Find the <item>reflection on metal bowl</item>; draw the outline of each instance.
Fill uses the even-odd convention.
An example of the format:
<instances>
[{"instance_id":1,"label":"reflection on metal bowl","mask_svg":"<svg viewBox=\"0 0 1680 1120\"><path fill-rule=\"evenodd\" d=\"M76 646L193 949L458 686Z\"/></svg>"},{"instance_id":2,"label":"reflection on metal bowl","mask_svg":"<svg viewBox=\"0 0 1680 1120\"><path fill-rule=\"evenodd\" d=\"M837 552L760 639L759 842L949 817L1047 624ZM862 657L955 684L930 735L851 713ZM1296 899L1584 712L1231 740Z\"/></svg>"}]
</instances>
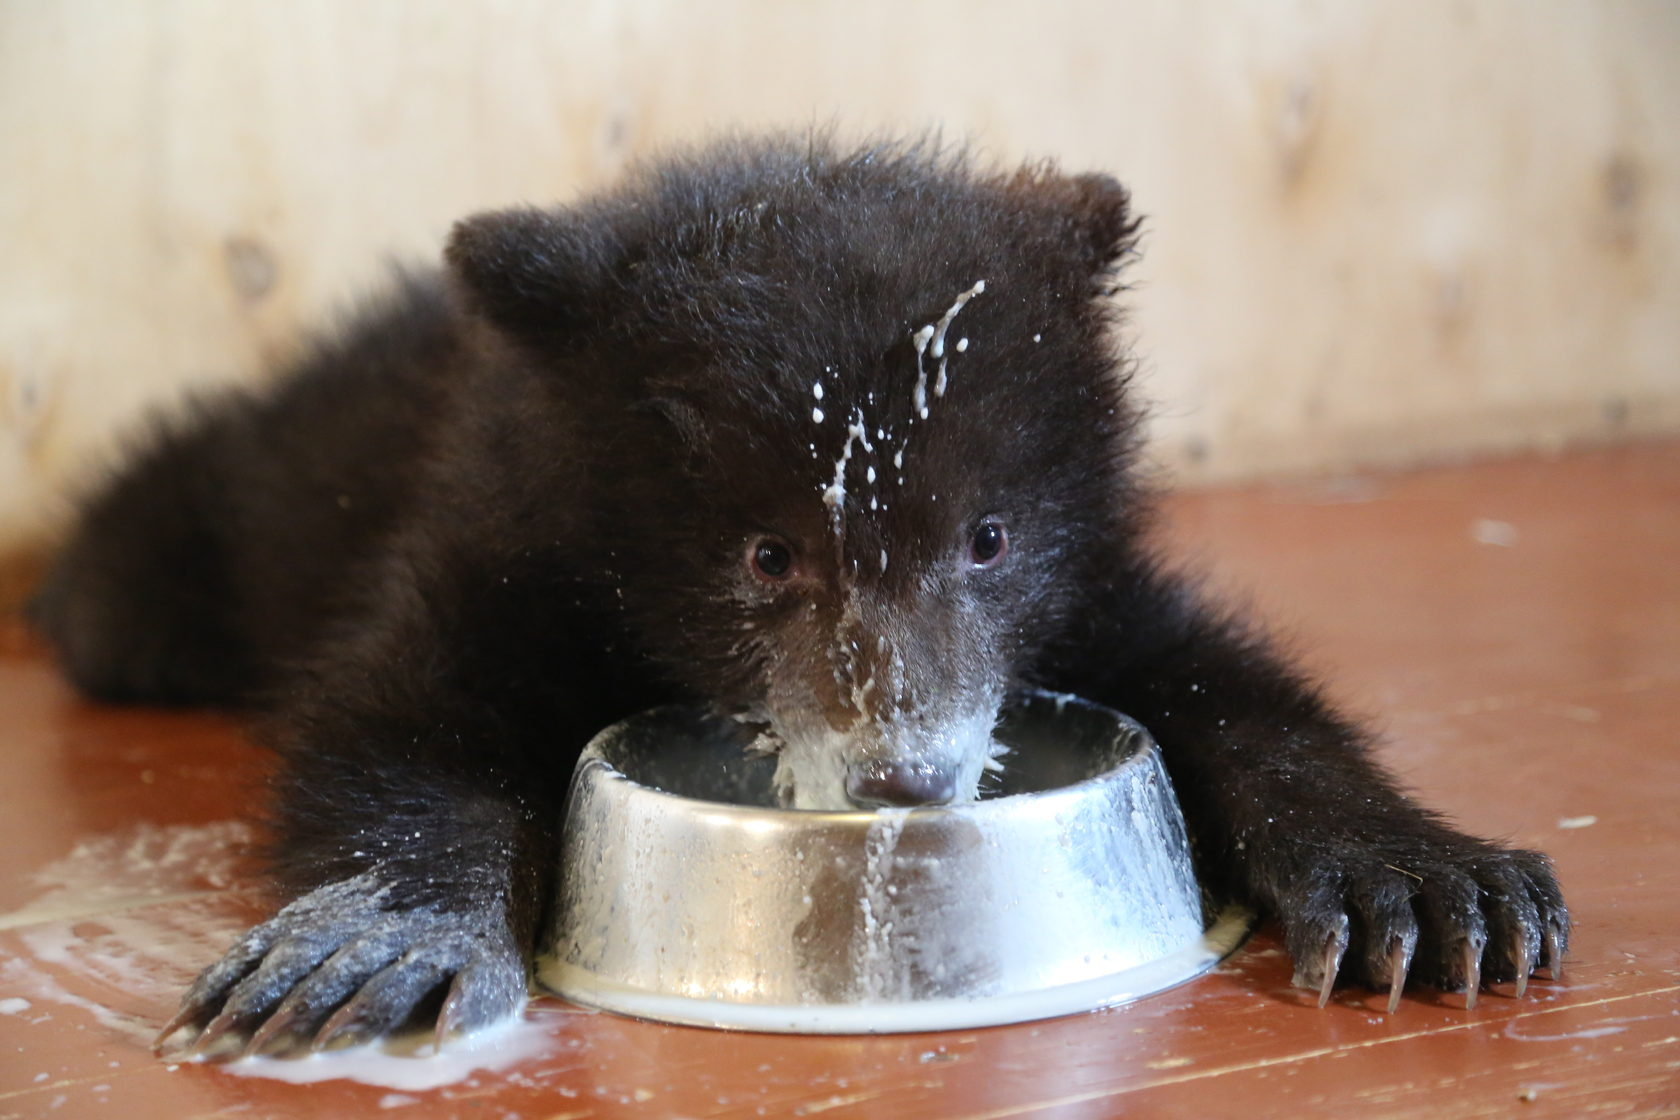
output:
<instances>
[{"instance_id":1,"label":"reflection on metal bowl","mask_svg":"<svg viewBox=\"0 0 1680 1120\"><path fill-rule=\"evenodd\" d=\"M970 1028L1068 1014L1134 999L1199 975L1231 950L1247 932L1251 916L1237 908L1206 921L1178 806L1152 740L1135 721L1078 698L1039 693L1023 696L1007 709L994 735L1010 749L1000 795L968 804L880 811L805 811L774 808L773 759L747 750L752 733L733 721L677 707L646 712L601 732L579 760L565 823L559 898L541 977L547 986L572 1001L643 1018L748 1030L821 1033L866 1033Z\"/></svg>"}]
</instances>

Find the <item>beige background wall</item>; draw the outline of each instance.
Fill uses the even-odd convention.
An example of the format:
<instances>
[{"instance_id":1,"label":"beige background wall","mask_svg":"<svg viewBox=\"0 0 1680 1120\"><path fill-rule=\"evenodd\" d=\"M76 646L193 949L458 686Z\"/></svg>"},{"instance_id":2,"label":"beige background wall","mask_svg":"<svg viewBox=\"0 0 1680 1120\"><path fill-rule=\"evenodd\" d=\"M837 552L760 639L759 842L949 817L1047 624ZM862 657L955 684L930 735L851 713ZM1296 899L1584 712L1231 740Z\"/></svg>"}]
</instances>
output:
<instances>
[{"instance_id":1,"label":"beige background wall","mask_svg":"<svg viewBox=\"0 0 1680 1120\"><path fill-rule=\"evenodd\" d=\"M1037 154L1120 173L1151 220L1133 304L1162 459L1191 479L1330 469L1680 429L1680 4L1466 0L1188 2L637 0L613 2L0 0L0 548L39 538L61 512L66 484L111 453L113 431L184 386L256 374L297 336L378 277L388 255L431 257L453 217L488 204L561 198L610 178L629 156L719 126L835 120L854 130L939 124L1007 160Z\"/></svg>"}]
</instances>

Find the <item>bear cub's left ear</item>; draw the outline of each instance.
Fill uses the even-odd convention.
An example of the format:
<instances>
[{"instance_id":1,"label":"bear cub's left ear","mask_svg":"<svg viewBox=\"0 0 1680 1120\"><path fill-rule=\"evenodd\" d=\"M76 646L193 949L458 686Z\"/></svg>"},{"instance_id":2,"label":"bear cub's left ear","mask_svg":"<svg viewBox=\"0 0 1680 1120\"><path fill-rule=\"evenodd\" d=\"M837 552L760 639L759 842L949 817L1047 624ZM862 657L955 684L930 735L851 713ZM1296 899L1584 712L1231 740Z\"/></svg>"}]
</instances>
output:
<instances>
[{"instance_id":1,"label":"bear cub's left ear","mask_svg":"<svg viewBox=\"0 0 1680 1120\"><path fill-rule=\"evenodd\" d=\"M1103 277L1117 270L1134 249L1141 221L1132 215L1130 193L1116 178L1100 172L1066 176L1049 163L1024 167L1005 182L1005 189L1021 205L1045 216L1054 225L1053 241L1071 253L1078 265L1091 274Z\"/></svg>"},{"instance_id":2,"label":"bear cub's left ear","mask_svg":"<svg viewBox=\"0 0 1680 1120\"><path fill-rule=\"evenodd\" d=\"M1132 213L1130 192L1114 177L1100 173L1087 173L1067 179L1071 205L1080 229L1087 257L1095 269L1102 270L1118 265L1134 248L1141 223Z\"/></svg>"},{"instance_id":3,"label":"bear cub's left ear","mask_svg":"<svg viewBox=\"0 0 1680 1120\"><path fill-rule=\"evenodd\" d=\"M599 231L567 212L524 207L478 214L456 223L444 251L446 263L469 307L515 338L532 343L559 342L592 320L590 307L606 273Z\"/></svg>"}]
</instances>

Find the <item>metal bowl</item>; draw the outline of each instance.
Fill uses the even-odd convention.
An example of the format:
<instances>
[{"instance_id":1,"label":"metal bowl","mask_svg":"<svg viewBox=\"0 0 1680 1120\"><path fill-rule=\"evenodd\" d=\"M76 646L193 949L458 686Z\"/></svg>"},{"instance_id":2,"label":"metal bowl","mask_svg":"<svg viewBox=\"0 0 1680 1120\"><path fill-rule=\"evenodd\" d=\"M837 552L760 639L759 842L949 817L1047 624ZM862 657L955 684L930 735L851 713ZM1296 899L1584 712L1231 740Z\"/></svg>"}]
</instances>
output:
<instances>
[{"instance_id":1,"label":"metal bowl","mask_svg":"<svg viewBox=\"0 0 1680 1120\"><path fill-rule=\"evenodd\" d=\"M540 979L568 1000L634 1016L695 1025L779 1032L856 1033L958 1029L1051 1017L1124 1002L1197 976L1235 947L1249 927L1247 912L1228 910L1209 926L1191 864L1182 817L1152 739L1131 719L1074 697L1031 693L1007 709L994 735L1009 748L1000 796L951 806L871 811L811 811L774 808L773 759L746 750L753 733L733 721L678 707L649 711L606 729L588 747L577 765L566 819L558 903Z\"/></svg>"}]
</instances>

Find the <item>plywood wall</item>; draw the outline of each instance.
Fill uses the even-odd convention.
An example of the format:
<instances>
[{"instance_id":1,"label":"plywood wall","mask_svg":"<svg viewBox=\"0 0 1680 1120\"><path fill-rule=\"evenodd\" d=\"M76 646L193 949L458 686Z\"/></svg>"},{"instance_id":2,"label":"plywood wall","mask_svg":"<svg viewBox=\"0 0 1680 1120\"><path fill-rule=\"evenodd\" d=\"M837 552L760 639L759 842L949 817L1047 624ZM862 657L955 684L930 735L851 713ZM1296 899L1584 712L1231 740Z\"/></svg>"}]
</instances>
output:
<instances>
[{"instance_id":1,"label":"plywood wall","mask_svg":"<svg viewBox=\"0 0 1680 1120\"><path fill-rule=\"evenodd\" d=\"M1119 2L648 0L553 2L426 0L0 0L0 546L40 538L63 509L62 496L144 408L211 381L253 377L380 274L388 257L430 259L452 219L477 207L563 198L609 180L630 156L718 128L834 121L853 131L938 125L1004 159L1044 155L1122 175L1151 220L1132 303L1162 459L1190 479L1323 469L1680 429L1680 6L1672 3L1291 0Z\"/></svg>"}]
</instances>

